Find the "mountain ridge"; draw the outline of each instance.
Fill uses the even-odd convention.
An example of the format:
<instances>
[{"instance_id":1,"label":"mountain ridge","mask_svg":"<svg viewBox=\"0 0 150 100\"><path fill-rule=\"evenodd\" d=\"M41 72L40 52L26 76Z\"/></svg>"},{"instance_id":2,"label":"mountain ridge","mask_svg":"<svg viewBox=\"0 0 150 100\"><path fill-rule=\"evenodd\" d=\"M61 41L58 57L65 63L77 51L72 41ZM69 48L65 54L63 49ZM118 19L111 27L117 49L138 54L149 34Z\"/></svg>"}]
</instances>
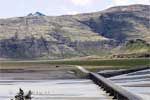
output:
<instances>
[{"instance_id":1,"label":"mountain ridge","mask_svg":"<svg viewBox=\"0 0 150 100\"><path fill-rule=\"evenodd\" d=\"M82 14L73 15L53 16L28 16L15 18L3 19L0 20L0 58L27 59L34 59L36 58L53 59L70 57L81 56L86 56L97 55L102 56L113 55L112 50L123 44L127 41L139 39L147 42L145 43L150 43L150 26L149 22L150 18L150 5L129 5L131 6L116 7L110 8L99 12Z\"/></svg>"}]
</instances>

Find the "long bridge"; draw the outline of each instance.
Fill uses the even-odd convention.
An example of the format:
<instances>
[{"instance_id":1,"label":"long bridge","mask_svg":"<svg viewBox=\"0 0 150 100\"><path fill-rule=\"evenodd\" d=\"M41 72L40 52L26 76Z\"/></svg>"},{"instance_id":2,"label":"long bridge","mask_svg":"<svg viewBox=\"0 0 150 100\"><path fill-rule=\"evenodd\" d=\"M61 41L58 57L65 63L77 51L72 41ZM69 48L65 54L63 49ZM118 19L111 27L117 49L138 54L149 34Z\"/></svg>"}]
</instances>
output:
<instances>
[{"instance_id":1,"label":"long bridge","mask_svg":"<svg viewBox=\"0 0 150 100\"><path fill-rule=\"evenodd\" d=\"M77 68L80 70L83 76L83 77L87 77L87 78L92 80L95 84L97 84L100 88L99 90L104 92L105 90L106 98L110 98L108 99L105 100L115 100L113 99L118 100L144 100L144 99L124 89L120 86L117 85L111 81L112 80L107 79L101 75L93 72L90 72L86 70L82 67L78 66ZM142 68L134 69L123 71L123 73L127 73L137 71L148 69L149 69L149 67L146 67ZM116 74L120 75L119 71L118 73L117 71ZM104 99L100 99L98 100L102 100ZM121 70L120 72L122 72Z\"/></svg>"}]
</instances>

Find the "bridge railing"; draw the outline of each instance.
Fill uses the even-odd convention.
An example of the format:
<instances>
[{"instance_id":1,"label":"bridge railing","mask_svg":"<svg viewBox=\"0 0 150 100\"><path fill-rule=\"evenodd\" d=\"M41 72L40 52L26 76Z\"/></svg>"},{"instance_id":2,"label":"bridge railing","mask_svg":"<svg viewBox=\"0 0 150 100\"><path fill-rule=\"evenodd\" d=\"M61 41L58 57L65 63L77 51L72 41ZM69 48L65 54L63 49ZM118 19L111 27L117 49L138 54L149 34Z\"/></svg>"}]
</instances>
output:
<instances>
[{"instance_id":1,"label":"bridge railing","mask_svg":"<svg viewBox=\"0 0 150 100\"><path fill-rule=\"evenodd\" d=\"M111 81L108 79L107 79L100 75L96 73L90 72L89 74L89 78L92 80L98 85L102 88L108 93L110 94L108 95L115 97L112 99L123 100L145 100L140 97L124 89L120 86L115 84Z\"/></svg>"}]
</instances>

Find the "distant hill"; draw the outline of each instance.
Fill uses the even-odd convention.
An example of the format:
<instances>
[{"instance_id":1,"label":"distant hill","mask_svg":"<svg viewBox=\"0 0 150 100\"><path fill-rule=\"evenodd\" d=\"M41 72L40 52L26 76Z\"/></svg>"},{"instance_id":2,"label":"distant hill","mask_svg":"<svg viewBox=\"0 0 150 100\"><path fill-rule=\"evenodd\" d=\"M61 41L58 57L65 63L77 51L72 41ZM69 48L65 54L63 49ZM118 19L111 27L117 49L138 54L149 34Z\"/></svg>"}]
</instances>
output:
<instances>
[{"instance_id":1,"label":"distant hill","mask_svg":"<svg viewBox=\"0 0 150 100\"><path fill-rule=\"evenodd\" d=\"M52 16L46 16L38 11L34 14L29 14L28 16L15 18L3 19L0 20L0 58L24 59L54 59L80 56L92 56L96 55L102 57L113 55L117 53L113 51L116 51L121 53L125 53L129 50L122 50L122 48L131 49L130 47L124 45L132 40L134 41L139 39L143 41L147 44L150 44L150 5L131 5L129 6L125 6L113 7L99 12L89 13L74 15ZM133 53L131 54L138 53L136 49L129 53ZM140 48L145 48L144 46Z\"/></svg>"}]
</instances>

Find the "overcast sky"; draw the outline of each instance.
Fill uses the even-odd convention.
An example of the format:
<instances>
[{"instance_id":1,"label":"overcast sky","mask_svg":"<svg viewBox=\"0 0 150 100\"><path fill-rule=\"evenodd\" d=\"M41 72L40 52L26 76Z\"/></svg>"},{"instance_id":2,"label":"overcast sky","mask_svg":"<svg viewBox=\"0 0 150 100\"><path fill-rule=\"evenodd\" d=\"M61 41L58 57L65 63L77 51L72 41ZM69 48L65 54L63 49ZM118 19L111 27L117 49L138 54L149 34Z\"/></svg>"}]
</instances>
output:
<instances>
[{"instance_id":1,"label":"overcast sky","mask_svg":"<svg viewBox=\"0 0 150 100\"><path fill-rule=\"evenodd\" d=\"M62 15L67 14L72 14L81 13L92 12L99 11L105 9L109 7L120 5L138 4L145 4L150 5L150 0L0 0L0 18L16 17L19 16L25 16L29 13L32 13L38 11L50 16Z\"/></svg>"}]
</instances>

